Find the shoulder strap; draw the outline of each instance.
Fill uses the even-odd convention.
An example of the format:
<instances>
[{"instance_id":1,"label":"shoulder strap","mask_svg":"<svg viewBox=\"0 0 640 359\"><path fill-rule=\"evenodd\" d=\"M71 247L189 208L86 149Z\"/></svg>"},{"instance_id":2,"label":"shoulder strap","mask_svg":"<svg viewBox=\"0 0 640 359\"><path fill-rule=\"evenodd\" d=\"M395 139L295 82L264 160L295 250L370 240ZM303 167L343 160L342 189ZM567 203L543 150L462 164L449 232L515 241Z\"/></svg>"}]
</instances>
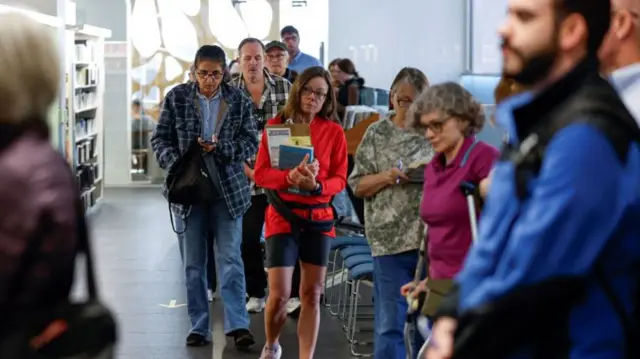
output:
<instances>
[{"instance_id":1,"label":"shoulder strap","mask_svg":"<svg viewBox=\"0 0 640 359\"><path fill-rule=\"evenodd\" d=\"M464 167L473 149L477 144L479 142L476 138L473 143L469 147L465 153L459 167L461 168Z\"/></svg>"}]
</instances>

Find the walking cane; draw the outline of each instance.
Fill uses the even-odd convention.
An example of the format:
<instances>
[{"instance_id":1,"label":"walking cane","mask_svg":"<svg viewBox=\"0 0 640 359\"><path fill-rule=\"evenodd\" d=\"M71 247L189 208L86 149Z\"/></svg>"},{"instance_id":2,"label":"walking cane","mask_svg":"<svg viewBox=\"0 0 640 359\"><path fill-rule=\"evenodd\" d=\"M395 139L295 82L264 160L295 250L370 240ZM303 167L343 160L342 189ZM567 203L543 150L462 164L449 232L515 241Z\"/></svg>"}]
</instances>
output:
<instances>
[{"instance_id":1,"label":"walking cane","mask_svg":"<svg viewBox=\"0 0 640 359\"><path fill-rule=\"evenodd\" d=\"M460 184L460 188L466 198L470 222L470 226L472 235L472 241L476 244L478 237L477 216L476 209L475 196L479 194L478 191L478 186L470 182L465 181Z\"/></svg>"},{"instance_id":2,"label":"walking cane","mask_svg":"<svg viewBox=\"0 0 640 359\"><path fill-rule=\"evenodd\" d=\"M414 359L412 341L413 337L412 333L415 333L415 313L419 311L426 298L426 292L419 292L416 299L410 292L406 299L408 306L404 328L404 339L407 356L407 359ZM420 246L418 262L413 280L414 288L417 288L422 278L422 274L424 271L426 265L425 260L425 241L422 241Z\"/></svg>"}]
</instances>

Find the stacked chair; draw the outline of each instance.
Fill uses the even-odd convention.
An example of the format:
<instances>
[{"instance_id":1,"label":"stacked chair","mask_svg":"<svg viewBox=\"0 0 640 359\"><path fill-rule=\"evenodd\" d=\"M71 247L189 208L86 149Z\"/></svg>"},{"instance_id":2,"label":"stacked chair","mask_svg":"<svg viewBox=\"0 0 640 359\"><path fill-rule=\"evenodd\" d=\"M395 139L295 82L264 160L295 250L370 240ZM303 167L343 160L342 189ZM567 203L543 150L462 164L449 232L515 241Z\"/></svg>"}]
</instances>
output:
<instances>
[{"instance_id":1,"label":"stacked chair","mask_svg":"<svg viewBox=\"0 0 640 359\"><path fill-rule=\"evenodd\" d=\"M360 294L361 284L366 281L372 283L373 279L373 259L370 248L364 234L364 227L347 219L340 219L336 224L337 230L343 234L336 237L332 245L332 254L329 261L327 279L325 283L325 305L331 314L342 320L347 339L350 344L351 354L357 357L370 357L371 353L359 352L358 347L372 344L373 338L369 340L356 339L356 334L371 330L358 326L358 319L373 319L373 315L364 315L358 312L358 308L363 306L360 302Z\"/></svg>"}]
</instances>

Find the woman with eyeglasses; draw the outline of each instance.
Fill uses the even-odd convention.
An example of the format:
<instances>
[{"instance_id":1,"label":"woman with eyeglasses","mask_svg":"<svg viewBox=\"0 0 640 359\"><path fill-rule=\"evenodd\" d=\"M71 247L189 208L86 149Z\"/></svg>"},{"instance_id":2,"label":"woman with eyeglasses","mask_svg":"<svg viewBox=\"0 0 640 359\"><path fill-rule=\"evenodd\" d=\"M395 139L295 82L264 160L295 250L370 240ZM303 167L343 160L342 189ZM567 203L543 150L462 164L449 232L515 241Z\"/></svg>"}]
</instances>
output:
<instances>
[{"instance_id":1,"label":"woman with eyeglasses","mask_svg":"<svg viewBox=\"0 0 640 359\"><path fill-rule=\"evenodd\" d=\"M412 129L406 129L406 113L414 98L420 94L429 84L427 78L419 69L406 67L398 73L391 86L395 111L391 111L386 117L372 124L367 130L356 152L354 169L349 178L349 183L356 197L364 198L365 210L365 229L374 260L374 359L406 359L406 353L403 340L403 326L408 304L400 293L400 287L414 277L420 244L423 239L424 225L419 216L420 201L422 186L418 183L409 183L405 171L410 164L416 162L428 162L433 155L433 150L420 133Z\"/></svg>"},{"instance_id":2,"label":"woman with eyeglasses","mask_svg":"<svg viewBox=\"0 0 640 359\"><path fill-rule=\"evenodd\" d=\"M291 280L295 264L299 261L301 268L300 298L301 308L298 324L299 352L298 359L313 359L316 344L319 324L319 306L331 244L335 235L333 210L330 205L331 198L345 188L347 173L347 145L342 127L331 120L335 114L336 101L329 73L321 67L311 67L302 72L294 83L285 108L277 117L269 121L266 126L282 123L309 124L311 141L314 149L314 160L310 161L306 158L296 167L284 170L271 167L268 138L265 131L259 149L254 173L256 184L268 190L270 201L265 218L265 229L269 295L267 299L265 315L266 343L261 355L261 359L279 359L283 353L278 340L286 319L286 304L291 292Z\"/></svg>"},{"instance_id":3,"label":"woman with eyeglasses","mask_svg":"<svg viewBox=\"0 0 640 359\"><path fill-rule=\"evenodd\" d=\"M460 189L461 182L470 182L477 185L488 176L500 152L490 145L476 139L475 135L481 131L485 122L485 116L482 107L469 92L456 83L443 83L429 88L412 104L412 114L409 125L421 131L434 148L436 155L426 168L420 215L428 227L427 247L428 269L428 277L433 280L451 279L460 271L472 241L471 227L466 198ZM412 282L402 287L402 291L405 296L414 289ZM418 291L425 290L426 280L419 285Z\"/></svg>"}]
</instances>

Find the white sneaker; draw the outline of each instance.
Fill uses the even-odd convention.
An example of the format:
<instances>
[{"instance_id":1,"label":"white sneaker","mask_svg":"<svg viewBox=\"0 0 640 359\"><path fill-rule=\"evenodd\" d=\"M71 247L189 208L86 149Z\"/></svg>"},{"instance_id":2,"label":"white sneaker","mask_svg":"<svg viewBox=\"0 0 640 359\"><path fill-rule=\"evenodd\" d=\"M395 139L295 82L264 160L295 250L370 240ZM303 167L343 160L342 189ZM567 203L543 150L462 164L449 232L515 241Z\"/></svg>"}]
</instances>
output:
<instances>
[{"instance_id":1,"label":"white sneaker","mask_svg":"<svg viewBox=\"0 0 640 359\"><path fill-rule=\"evenodd\" d=\"M215 292L212 290L208 289L207 292L208 297L208 301L211 302L215 300L216 298L216 292Z\"/></svg>"},{"instance_id":2,"label":"white sneaker","mask_svg":"<svg viewBox=\"0 0 640 359\"><path fill-rule=\"evenodd\" d=\"M250 313L258 313L263 311L265 307L265 298L259 298L251 297L247 303L246 304L246 310Z\"/></svg>"},{"instance_id":3,"label":"white sneaker","mask_svg":"<svg viewBox=\"0 0 640 359\"><path fill-rule=\"evenodd\" d=\"M291 315L300 309L301 303L299 298L291 298L287 301L286 308L287 314Z\"/></svg>"},{"instance_id":4,"label":"white sneaker","mask_svg":"<svg viewBox=\"0 0 640 359\"><path fill-rule=\"evenodd\" d=\"M276 345L278 346L275 348L268 348L265 346L260 357L260 359L280 359L282 354L282 349L280 345Z\"/></svg>"}]
</instances>

